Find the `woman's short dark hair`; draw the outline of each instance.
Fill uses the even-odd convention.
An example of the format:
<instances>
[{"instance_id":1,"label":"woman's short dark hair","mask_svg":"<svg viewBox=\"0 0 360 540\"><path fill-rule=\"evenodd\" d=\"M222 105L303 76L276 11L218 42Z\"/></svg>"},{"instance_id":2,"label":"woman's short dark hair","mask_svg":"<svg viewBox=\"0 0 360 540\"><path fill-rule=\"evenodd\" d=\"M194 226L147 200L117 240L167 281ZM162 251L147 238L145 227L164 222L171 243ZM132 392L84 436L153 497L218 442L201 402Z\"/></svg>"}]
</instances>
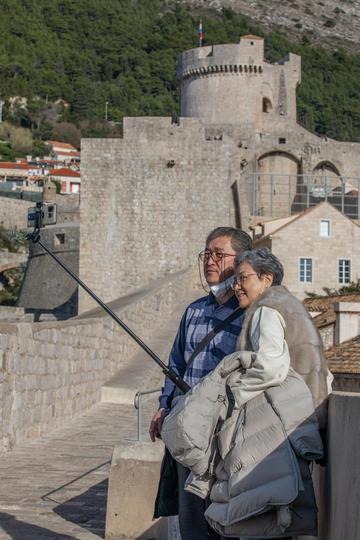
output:
<instances>
[{"instance_id":1,"label":"woman's short dark hair","mask_svg":"<svg viewBox=\"0 0 360 540\"><path fill-rule=\"evenodd\" d=\"M245 251L237 255L235 259L235 269L242 263L249 263L251 266L258 275L271 274L273 277L272 285L281 285L284 274L283 266L278 258L274 255L271 252L268 248L262 248L249 251Z\"/></svg>"},{"instance_id":2,"label":"woman's short dark hair","mask_svg":"<svg viewBox=\"0 0 360 540\"><path fill-rule=\"evenodd\" d=\"M232 227L219 227L210 232L206 240L206 246L208 246L211 241L217 238L225 236L231 238L231 245L234 251L238 253L243 251L252 249L252 240L249 234L242 230L238 228Z\"/></svg>"}]
</instances>

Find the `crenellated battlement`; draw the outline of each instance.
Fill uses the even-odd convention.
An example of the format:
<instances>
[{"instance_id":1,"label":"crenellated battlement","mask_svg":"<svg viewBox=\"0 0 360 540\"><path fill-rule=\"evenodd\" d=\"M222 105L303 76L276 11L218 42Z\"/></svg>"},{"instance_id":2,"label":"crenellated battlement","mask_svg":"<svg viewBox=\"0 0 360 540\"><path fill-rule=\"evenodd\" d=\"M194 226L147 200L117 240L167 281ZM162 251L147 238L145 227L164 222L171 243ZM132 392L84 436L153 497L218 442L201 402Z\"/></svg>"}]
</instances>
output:
<instances>
[{"instance_id":1,"label":"crenellated battlement","mask_svg":"<svg viewBox=\"0 0 360 540\"><path fill-rule=\"evenodd\" d=\"M255 36L243 36L238 44L229 44L200 47L183 52L179 57L177 67L177 76L180 80L189 73L197 73L197 69L200 73L241 72L245 72L245 67L262 67L264 56L264 46L263 39Z\"/></svg>"},{"instance_id":2,"label":"crenellated battlement","mask_svg":"<svg viewBox=\"0 0 360 540\"><path fill-rule=\"evenodd\" d=\"M213 65L204 67L204 66L183 71L180 78L184 79L190 77L194 77L215 74L225 74L229 73L242 74L259 74L263 73L263 65L243 64L238 65L236 64L225 64L223 65Z\"/></svg>"}]
</instances>

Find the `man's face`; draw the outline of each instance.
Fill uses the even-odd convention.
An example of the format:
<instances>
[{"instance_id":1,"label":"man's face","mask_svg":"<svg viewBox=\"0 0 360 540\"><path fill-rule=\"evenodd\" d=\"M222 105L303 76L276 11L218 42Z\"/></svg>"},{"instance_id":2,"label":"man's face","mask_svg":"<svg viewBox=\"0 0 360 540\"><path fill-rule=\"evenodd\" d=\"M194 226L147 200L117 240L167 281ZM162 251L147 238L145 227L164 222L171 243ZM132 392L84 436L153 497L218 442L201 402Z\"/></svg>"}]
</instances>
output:
<instances>
[{"instance_id":1,"label":"man's face","mask_svg":"<svg viewBox=\"0 0 360 540\"><path fill-rule=\"evenodd\" d=\"M204 275L207 282L210 286L215 285L223 281L234 273L234 262L236 254L231 245L231 238L227 236L222 236L212 240L206 247L205 253L206 255L204 259Z\"/></svg>"}]
</instances>

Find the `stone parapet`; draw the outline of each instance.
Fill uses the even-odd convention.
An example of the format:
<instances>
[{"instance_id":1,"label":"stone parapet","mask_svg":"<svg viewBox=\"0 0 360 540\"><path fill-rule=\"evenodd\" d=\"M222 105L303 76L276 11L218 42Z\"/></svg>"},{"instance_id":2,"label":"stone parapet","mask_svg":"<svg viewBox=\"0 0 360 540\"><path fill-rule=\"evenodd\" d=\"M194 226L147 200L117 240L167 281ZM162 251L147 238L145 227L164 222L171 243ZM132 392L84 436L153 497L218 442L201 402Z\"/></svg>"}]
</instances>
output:
<instances>
[{"instance_id":1,"label":"stone parapet","mask_svg":"<svg viewBox=\"0 0 360 540\"><path fill-rule=\"evenodd\" d=\"M0 225L8 229L25 229L27 226L27 211L29 207L34 206L33 202L5 197L0 197Z\"/></svg>"},{"instance_id":2,"label":"stone parapet","mask_svg":"<svg viewBox=\"0 0 360 540\"><path fill-rule=\"evenodd\" d=\"M55 428L65 425L75 416L84 412L100 400L101 385L122 368L128 366L138 347L112 319L101 313L96 312L84 317L61 322L27 323L0 323L0 408L1 412L0 433L0 451L6 451L26 439L33 439ZM165 277L153 285L127 299L116 309L123 321L146 341L158 326L164 325L174 307L192 286L192 270Z\"/></svg>"}]
</instances>

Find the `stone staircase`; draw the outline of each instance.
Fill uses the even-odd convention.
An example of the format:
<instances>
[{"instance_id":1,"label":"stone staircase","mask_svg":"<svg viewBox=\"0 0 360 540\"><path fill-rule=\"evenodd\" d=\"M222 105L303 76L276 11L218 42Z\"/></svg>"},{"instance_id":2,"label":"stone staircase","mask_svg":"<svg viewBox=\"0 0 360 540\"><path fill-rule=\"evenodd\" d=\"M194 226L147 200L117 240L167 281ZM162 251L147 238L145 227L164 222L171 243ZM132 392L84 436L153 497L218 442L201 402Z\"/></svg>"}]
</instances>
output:
<instances>
[{"instance_id":1,"label":"stone staircase","mask_svg":"<svg viewBox=\"0 0 360 540\"><path fill-rule=\"evenodd\" d=\"M156 389L160 389L164 380L164 376L160 368L155 363L140 347L139 350L133 357L131 361L102 386L101 397L101 402L129 405L134 403L135 396L138 391L143 391ZM166 322L155 327L152 336L145 342L159 357L166 365L168 361L168 356L176 334L180 320L187 305L204 294L202 290L191 288L182 295Z\"/></svg>"}]
</instances>

